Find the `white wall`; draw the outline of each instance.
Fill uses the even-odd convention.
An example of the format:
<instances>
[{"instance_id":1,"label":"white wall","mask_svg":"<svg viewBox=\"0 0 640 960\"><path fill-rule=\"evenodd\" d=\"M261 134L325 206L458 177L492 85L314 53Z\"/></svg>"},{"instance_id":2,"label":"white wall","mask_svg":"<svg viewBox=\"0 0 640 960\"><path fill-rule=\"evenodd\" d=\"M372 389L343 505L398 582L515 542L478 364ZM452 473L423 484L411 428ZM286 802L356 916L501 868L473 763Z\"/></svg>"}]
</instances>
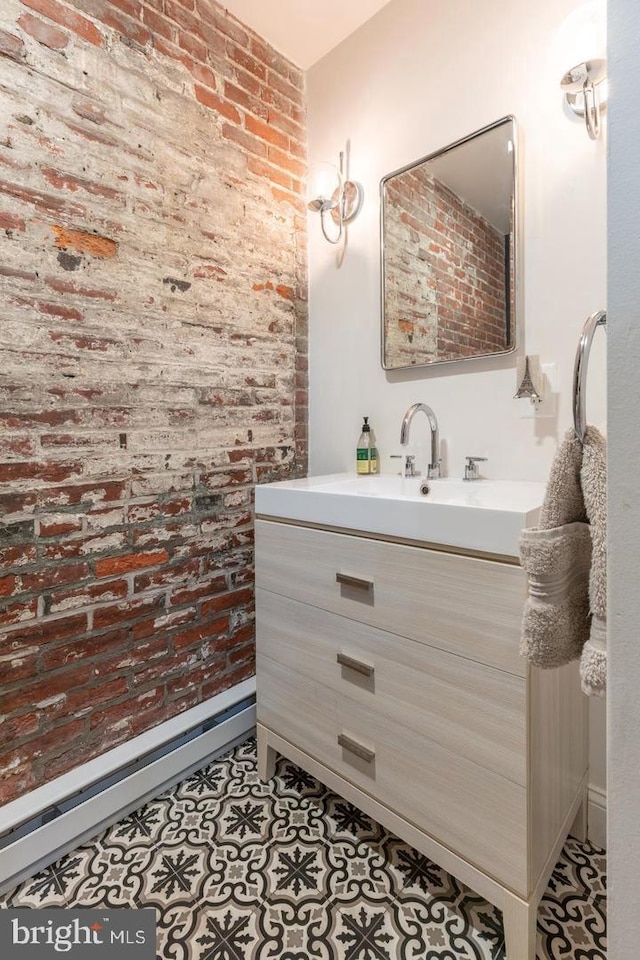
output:
<instances>
[{"instance_id":1,"label":"white wall","mask_svg":"<svg viewBox=\"0 0 640 960\"><path fill-rule=\"evenodd\" d=\"M637 160L640 149L640 105L637 99L637 68L640 39L640 9L637 0L609 0L610 47L609 68L612 89L611 130L609 169L609 282L610 286L609 389L609 583L608 610L610 658L609 663L609 859L610 887L608 935L609 956L618 960L637 960L640 941L640 912L638 908L638 866L640 862L640 747L640 592L637 587L640 564L640 512L638 496L638 465L640 461L640 274L640 191Z\"/></svg>"},{"instance_id":2,"label":"white wall","mask_svg":"<svg viewBox=\"0 0 640 960\"><path fill-rule=\"evenodd\" d=\"M310 471L315 474L352 469L362 415L368 415L375 429L385 472L397 469L388 454L399 452L399 427L404 410L415 400L430 404L438 417L448 475L462 476L465 454L487 456L486 477L546 479L558 438L570 426L572 369L579 334L586 316L606 303L606 145L589 139L582 123L564 110L559 78L580 60L604 53L603 43L579 47L585 10L604 11L604 0L539 0L535 3L492 0L394 0L308 72L309 161L337 160L338 152L350 143L350 174L364 185L366 200L361 216L349 227L348 244L341 262L335 249L321 239L318 218L310 214ZM520 159L523 207L520 345L546 362L557 362L559 393L556 418L535 421L519 417L525 401L514 401L516 356L385 374L379 361L379 183L381 176L507 114L514 114L520 126ZM588 407L590 421L602 424L604 416L605 345L599 334L591 356ZM599 704L593 711L593 784L604 790L604 713ZM426 422L415 421L411 432L419 443L419 463L426 462Z\"/></svg>"}]
</instances>

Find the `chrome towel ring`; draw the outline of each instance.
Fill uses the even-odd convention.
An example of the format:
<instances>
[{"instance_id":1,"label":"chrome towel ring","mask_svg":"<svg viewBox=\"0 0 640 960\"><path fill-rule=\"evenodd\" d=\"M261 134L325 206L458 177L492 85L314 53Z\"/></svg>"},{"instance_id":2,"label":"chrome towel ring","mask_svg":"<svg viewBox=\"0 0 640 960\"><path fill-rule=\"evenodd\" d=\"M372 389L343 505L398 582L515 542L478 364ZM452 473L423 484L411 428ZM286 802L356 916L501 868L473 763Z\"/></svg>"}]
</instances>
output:
<instances>
[{"instance_id":1,"label":"chrome towel ring","mask_svg":"<svg viewBox=\"0 0 640 960\"><path fill-rule=\"evenodd\" d=\"M573 390L574 430L578 440L583 441L586 428L586 384L589 354L596 328L601 325L606 327L606 311L598 311L589 316L583 327L576 354L574 367Z\"/></svg>"}]
</instances>

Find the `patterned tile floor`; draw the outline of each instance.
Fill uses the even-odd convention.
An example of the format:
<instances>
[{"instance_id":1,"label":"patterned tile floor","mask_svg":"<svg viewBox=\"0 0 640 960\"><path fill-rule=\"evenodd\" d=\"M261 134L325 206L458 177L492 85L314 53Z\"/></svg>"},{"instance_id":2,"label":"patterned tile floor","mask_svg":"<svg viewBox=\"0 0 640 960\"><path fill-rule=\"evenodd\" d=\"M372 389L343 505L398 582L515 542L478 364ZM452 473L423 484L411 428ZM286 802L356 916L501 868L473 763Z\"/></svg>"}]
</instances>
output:
<instances>
[{"instance_id":1,"label":"patterned tile floor","mask_svg":"<svg viewBox=\"0 0 640 960\"><path fill-rule=\"evenodd\" d=\"M176 786L2 898L1 906L157 907L159 957L163 960L396 960L505 960L500 912L290 762L280 760L274 781L264 785L256 773L255 741L251 740ZM542 960L606 960L606 886L604 853L569 839L555 870L538 914L538 957Z\"/></svg>"}]
</instances>

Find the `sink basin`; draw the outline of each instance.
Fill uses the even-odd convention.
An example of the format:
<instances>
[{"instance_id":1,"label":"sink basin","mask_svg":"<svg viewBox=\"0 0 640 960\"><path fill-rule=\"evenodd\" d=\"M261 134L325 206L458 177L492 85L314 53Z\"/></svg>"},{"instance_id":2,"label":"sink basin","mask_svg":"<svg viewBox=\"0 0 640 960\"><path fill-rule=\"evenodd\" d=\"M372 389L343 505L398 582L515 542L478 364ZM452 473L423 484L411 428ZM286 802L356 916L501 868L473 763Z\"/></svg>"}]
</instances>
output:
<instances>
[{"instance_id":1,"label":"sink basin","mask_svg":"<svg viewBox=\"0 0 640 960\"><path fill-rule=\"evenodd\" d=\"M458 547L474 551L517 557L520 533L523 528L536 525L545 490L544 484L526 481L488 480L465 481L455 478L428 480L429 492L424 496L419 489L425 481L423 477L405 478L399 475L380 475L360 477L349 474L335 474L256 486L256 511L258 515L344 528L369 533Z\"/></svg>"}]
</instances>

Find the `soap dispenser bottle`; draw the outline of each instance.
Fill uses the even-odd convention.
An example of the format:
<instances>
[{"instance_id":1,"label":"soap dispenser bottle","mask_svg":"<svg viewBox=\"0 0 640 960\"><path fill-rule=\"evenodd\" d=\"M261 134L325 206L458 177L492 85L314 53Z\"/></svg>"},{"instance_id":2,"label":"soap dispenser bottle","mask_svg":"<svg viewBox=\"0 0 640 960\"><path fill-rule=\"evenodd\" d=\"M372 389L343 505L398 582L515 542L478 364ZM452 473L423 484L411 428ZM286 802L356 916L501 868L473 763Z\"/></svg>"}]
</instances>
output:
<instances>
[{"instance_id":1,"label":"soap dispenser bottle","mask_svg":"<svg viewBox=\"0 0 640 960\"><path fill-rule=\"evenodd\" d=\"M358 475L373 474L377 473L377 452L372 435L368 417L364 417L361 435L358 441L356 461L356 470Z\"/></svg>"}]
</instances>

